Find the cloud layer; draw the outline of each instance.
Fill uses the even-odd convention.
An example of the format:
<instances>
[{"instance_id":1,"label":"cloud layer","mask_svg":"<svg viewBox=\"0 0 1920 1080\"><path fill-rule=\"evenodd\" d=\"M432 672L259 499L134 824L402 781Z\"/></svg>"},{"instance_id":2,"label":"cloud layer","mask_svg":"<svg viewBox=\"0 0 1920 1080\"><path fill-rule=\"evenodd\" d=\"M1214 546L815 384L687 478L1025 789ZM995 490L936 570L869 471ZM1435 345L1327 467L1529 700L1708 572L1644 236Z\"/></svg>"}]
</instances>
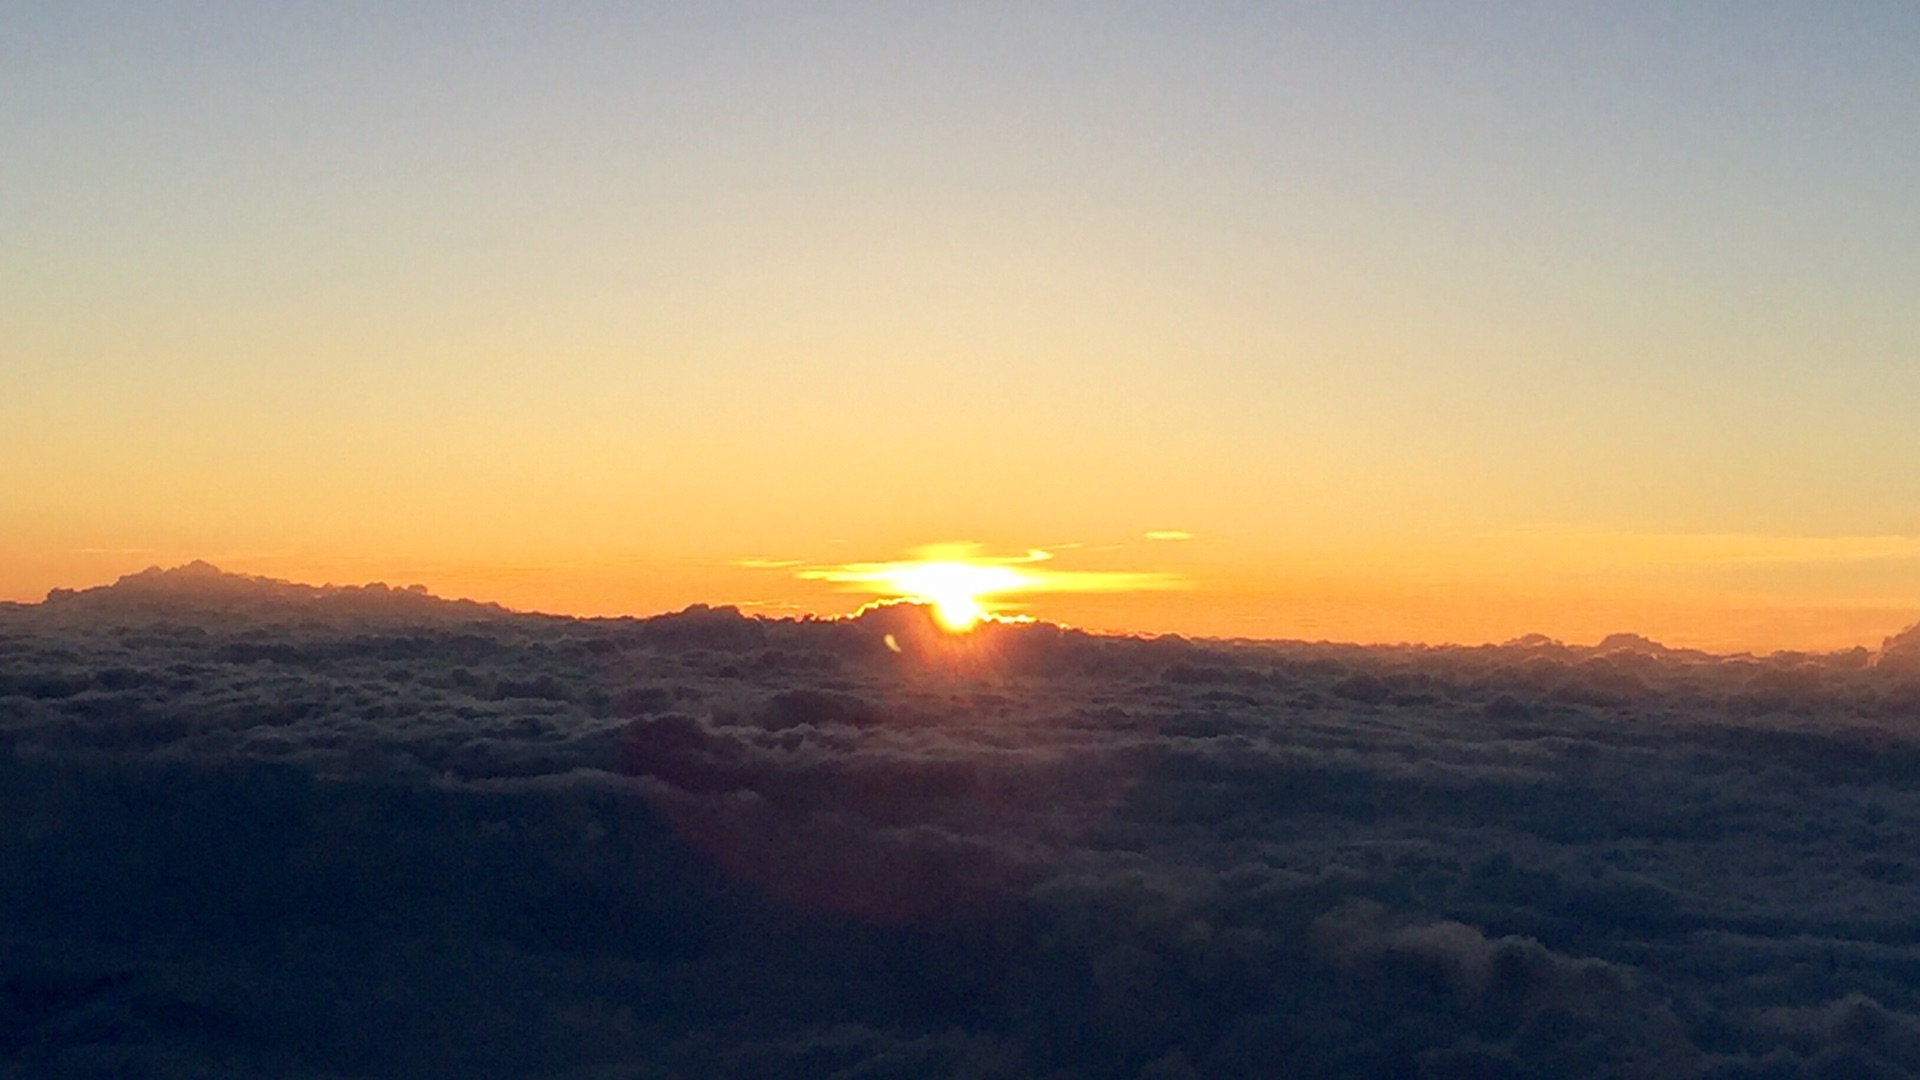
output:
<instances>
[{"instance_id":1,"label":"cloud layer","mask_svg":"<svg viewBox=\"0 0 1920 1080\"><path fill-rule=\"evenodd\" d=\"M1103 638L1041 624L995 625L955 638L906 605L845 621L763 620L706 607L652 620L570 621L447 604L403 590L314 590L216 575L209 567L0 613L0 1021L0 1075L691 1076L996 1077L1516 1076L1780 1077L1920 1075L1920 931L1910 899L1920 876L1920 679L1909 631L1872 653L1716 657L1621 634L1589 649L1534 638L1478 649Z\"/></svg>"}]
</instances>

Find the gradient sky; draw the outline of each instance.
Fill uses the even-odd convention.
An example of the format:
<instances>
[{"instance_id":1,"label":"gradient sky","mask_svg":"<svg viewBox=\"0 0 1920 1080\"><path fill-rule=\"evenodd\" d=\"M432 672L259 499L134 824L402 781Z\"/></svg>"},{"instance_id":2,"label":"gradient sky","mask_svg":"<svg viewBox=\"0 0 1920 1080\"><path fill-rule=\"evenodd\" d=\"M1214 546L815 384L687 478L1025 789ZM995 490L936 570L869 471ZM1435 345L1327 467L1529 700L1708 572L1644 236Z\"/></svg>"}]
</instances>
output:
<instances>
[{"instance_id":1,"label":"gradient sky","mask_svg":"<svg viewBox=\"0 0 1920 1080\"><path fill-rule=\"evenodd\" d=\"M1034 597L1032 613L1103 628L1256 636L1482 642L1537 631L1584 642L1616 629L1726 649L1872 645L1920 615L1920 8L1907 4L937 4L0 3L0 598L23 599L189 558L306 581L402 581L547 611L648 613L700 601L844 612L862 599L746 560L824 564L892 559L921 544L970 541L999 554L1047 547L1061 568L1182 575L1185 590Z\"/></svg>"}]
</instances>

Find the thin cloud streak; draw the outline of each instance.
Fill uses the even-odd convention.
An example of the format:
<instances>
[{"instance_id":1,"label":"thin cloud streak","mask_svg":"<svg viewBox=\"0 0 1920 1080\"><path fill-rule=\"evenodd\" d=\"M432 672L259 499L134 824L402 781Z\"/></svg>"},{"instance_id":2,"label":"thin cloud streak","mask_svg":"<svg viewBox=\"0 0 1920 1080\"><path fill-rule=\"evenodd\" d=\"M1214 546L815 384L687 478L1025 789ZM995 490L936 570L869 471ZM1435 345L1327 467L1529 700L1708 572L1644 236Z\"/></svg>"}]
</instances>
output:
<instances>
[{"instance_id":1,"label":"thin cloud streak","mask_svg":"<svg viewBox=\"0 0 1920 1080\"><path fill-rule=\"evenodd\" d=\"M870 595L883 600L901 599L931 603L945 612L956 628L1004 610L999 601L1050 593L1121 593L1189 588L1194 583L1178 574L1150 571L1079 570L1043 568L1039 565L1054 560L1054 552L1036 547L1013 556L983 554L979 544L947 543L920 547L908 559L804 566L794 571L795 578L838 585L845 592Z\"/></svg>"},{"instance_id":2,"label":"thin cloud streak","mask_svg":"<svg viewBox=\"0 0 1920 1080\"><path fill-rule=\"evenodd\" d=\"M1188 588L1193 582L1177 574L1147 571L1102 571L1035 569L1034 564L1054 559L1053 553L1043 549L1031 549L1021 556L983 556L975 544L943 544L916 549L914 559L810 566L795 572L802 579L852 585L882 583L905 571L931 564L951 564L979 568L983 577L997 584L994 591L1008 595L1069 592L1076 593L1121 592Z\"/></svg>"}]
</instances>

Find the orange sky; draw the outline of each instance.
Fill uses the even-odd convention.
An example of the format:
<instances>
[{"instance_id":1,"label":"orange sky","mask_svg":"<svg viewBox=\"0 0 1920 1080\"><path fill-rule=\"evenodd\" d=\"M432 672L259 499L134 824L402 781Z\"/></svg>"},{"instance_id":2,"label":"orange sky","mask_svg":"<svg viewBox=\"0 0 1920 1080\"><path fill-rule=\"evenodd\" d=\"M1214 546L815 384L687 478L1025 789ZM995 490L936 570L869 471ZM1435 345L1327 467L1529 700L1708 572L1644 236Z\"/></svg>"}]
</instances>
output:
<instances>
[{"instance_id":1,"label":"orange sky","mask_svg":"<svg viewBox=\"0 0 1920 1080\"><path fill-rule=\"evenodd\" d=\"M216 20L166 2L115 13L42 5L0 20L0 597L23 600L190 558L296 580L422 582L438 592L568 613L650 613L700 601L779 611L845 612L868 597L743 562L873 563L946 541L1008 556L1043 547L1061 570L1179 575L1184 589L1033 595L1030 613L1103 629L1368 640L1483 641L1541 632L1577 642L1628 629L1675 643L1758 650L1872 645L1920 616L1920 307L1920 212L1908 189L1920 166L1920 90L1906 32L1806 11L1590 13L1422 9L1397 16L1232 7L781 9L739 12L420 8L405 16L235 8Z\"/></svg>"}]
</instances>

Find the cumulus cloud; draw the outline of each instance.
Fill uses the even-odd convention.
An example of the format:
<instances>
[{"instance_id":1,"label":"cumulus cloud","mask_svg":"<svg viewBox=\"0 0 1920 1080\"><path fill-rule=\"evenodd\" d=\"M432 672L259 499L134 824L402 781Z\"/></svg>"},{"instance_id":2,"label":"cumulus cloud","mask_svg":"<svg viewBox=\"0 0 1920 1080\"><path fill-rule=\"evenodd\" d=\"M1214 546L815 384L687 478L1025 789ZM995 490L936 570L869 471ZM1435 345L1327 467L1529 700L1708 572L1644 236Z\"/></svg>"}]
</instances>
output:
<instances>
[{"instance_id":1,"label":"cumulus cloud","mask_svg":"<svg viewBox=\"0 0 1920 1080\"><path fill-rule=\"evenodd\" d=\"M1890 669L1920 671L1920 624L1916 624L1885 640L1880 651L1874 658L1876 663Z\"/></svg>"}]
</instances>

